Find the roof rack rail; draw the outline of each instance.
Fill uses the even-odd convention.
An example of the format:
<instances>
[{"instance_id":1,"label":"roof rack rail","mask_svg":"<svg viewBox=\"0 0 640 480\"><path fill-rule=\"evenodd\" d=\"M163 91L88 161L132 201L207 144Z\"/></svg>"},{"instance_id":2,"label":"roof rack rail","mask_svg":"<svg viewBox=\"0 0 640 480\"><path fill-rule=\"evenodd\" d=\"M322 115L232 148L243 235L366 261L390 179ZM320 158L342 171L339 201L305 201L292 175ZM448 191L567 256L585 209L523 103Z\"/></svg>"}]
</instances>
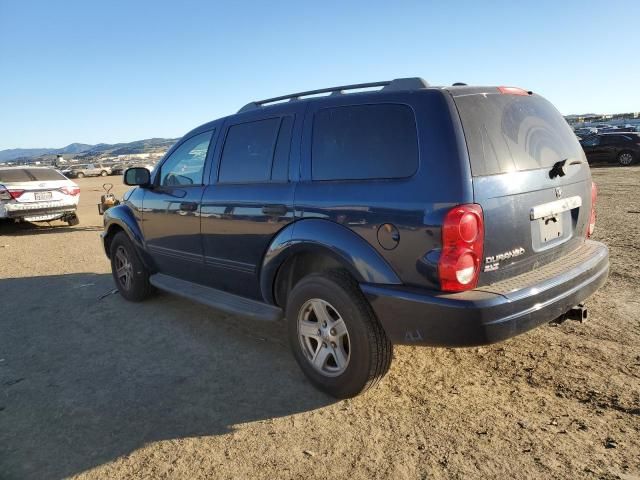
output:
<instances>
[{"instance_id":1,"label":"roof rack rail","mask_svg":"<svg viewBox=\"0 0 640 480\"><path fill-rule=\"evenodd\" d=\"M425 88L429 87L429 84L423 79L419 77L413 77L411 78L401 78L385 81L347 85L295 93L287 95L251 102L240 109L238 113L249 111L265 105L285 100L292 101L298 100L302 97L325 93L329 93L332 95L339 95L343 94L345 90L361 89L375 87L381 87L385 91L411 90Z\"/></svg>"}]
</instances>

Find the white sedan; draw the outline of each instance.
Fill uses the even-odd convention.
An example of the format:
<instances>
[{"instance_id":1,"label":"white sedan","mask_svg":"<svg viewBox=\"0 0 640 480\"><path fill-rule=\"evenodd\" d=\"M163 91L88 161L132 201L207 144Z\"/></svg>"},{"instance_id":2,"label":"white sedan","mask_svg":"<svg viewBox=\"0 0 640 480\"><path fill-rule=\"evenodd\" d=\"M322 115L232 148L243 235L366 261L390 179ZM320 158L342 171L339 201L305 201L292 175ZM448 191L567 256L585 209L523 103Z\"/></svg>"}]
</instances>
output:
<instances>
[{"instance_id":1,"label":"white sedan","mask_svg":"<svg viewBox=\"0 0 640 480\"><path fill-rule=\"evenodd\" d=\"M78 224L76 212L80 194L80 189L77 184L67 178L54 168L42 167L18 166L20 167L0 167L0 219L6 218L18 221L47 221L58 219L65 221L70 225Z\"/></svg>"}]
</instances>

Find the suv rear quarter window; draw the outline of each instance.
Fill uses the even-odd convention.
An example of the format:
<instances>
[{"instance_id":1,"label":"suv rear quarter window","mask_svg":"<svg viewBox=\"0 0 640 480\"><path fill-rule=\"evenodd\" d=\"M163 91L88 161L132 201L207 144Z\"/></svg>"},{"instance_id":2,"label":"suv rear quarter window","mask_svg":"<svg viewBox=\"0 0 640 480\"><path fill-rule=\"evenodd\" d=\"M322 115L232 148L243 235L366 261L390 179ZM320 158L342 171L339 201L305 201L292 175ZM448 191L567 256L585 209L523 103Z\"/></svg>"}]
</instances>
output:
<instances>
[{"instance_id":1,"label":"suv rear quarter window","mask_svg":"<svg viewBox=\"0 0 640 480\"><path fill-rule=\"evenodd\" d=\"M332 107L319 110L314 117L312 140L312 180L346 180L404 178L413 175L418 167L418 147L415 117L412 109L406 105L394 104L373 104Z\"/></svg>"},{"instance_id":2,"label":"suv rear quarter window","mask_svg":"<svg viewBox=\"0 0 640 480\"><path fill-rule=\"evenodd\" d=\"M227 133L221 157L219 177L219 183L248 183L278 181L286 181L288 177L289 157L293 116L283 116L253 121L230 126Z\"/></svg>"}]
</instances>

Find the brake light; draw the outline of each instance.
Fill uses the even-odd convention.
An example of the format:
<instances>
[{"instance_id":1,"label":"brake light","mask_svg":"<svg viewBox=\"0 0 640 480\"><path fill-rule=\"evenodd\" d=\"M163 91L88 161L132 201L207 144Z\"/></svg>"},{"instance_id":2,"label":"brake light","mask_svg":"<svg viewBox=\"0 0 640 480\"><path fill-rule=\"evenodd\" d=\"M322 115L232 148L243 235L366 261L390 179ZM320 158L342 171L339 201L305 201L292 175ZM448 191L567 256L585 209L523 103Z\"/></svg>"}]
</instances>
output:
<instances>
[{"instance_id":1,"label":"brake light","mask_svg":"<svg viewBox=\"0 0 640 480\"><path fill-rule=\"evenodd\" d=\"M20 189L10 189L12 190L7 189L4 185L0 185L0 199L5 200L16 199L20 197L25 191L26 190Z\"/></svg>"},{"instance_id":2,"label":"brake light","mask_svg":"<svg viewBox=\"0 0 640 480\"><path fill-rule=\"evenodd\" d=\"M60 188L60 191L65 194L73 196L80 194L80 188L77 186L65 186Z\"/></svg>"},{"instance_id":3,"label":"brake light","mask_svg":"<svg viewBox=\"0 0 640 480\"><path fill-rule=\"evenodd\" d=\"M589 223L587 231L587 238L591 237L594 231L595 227L596 217L595 206L597 198L597 188L596 184L592 181L591 190L591 209Z\"/></svg>"},{"instance_id":4,"label":"brake light","mask_svg":"<svg viewBox=\"0 0 640 480\"><path fill-rule=\"evenodd\" d=\"M445 217L442 230L442 248L438 268L441 290L454 292L472 289L476 287L478 279L483 249L484 234L483 215L482 208L476 204L466 204L453 207Z\"/></svg>"},{"instance_id":5,"label":"brake light","mask_svg":"<svg viewBox=\"0 0 640 480\"><path fill-rule=\"evenodd\" d=\"M527 96L531 94L531 92L525 90L517 87L501 86L502 87L498 87L499 92L503 94L516 95Z\"/></svg>"}]
</instances>

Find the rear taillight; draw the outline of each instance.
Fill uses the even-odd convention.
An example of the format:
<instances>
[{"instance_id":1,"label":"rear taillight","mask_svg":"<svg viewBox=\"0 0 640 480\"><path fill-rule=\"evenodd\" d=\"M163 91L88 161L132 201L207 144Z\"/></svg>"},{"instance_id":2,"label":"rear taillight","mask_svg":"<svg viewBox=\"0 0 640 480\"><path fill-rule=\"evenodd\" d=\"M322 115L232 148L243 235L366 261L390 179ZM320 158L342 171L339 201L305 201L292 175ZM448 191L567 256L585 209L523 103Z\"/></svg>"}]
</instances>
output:
<instances>
[{"instance_id":1,"label":"rear taillight","mask_svg":"<svg viewBox=\"0 0 640 480\"><path fill-rule=\"evenodd\" d=\"M589 223L587 231L587 238L591 237L593 233L595 228L596 216L595 208L597 197L597 189L596 184L592 181L591 190L591 209Z\"/></svg>"},{"instance_id":2,"label":"rear taillight","mask_svg":"<svg viewBox=\"0 0 640 480\"><path fill-rule=\"evenodd\" d=\"M517 87L501 86L502 87L497 87L500 93L504 94L515 95L527 96L531 94L531 92L525 90Z\"/></svg>"},{"instance_id":3,"label":"rear taillight","mask_svg":"<svg viewBox=\"0 0 640 480\"><path fill-rule=\"evenodd\" d=\"M467 204L454 207L446 215L442 230L442 250L438 266L441 290L454 292L467 290L475 288L477 284L482 256L484 235L483 215L482 208L476 204Z\"/></svg>"},{"instance_id":4,"label":"rear taillight","mask_svg":"<svg viewBox=\"0 0 640 480\"><path fill-rule=\"evenodd\" d=\"M80 194L80 188L76 186L65 186L60 188L60 191L65 194L73 196Z\"/></svg>"},{"instance_id":5,"label":"rear taillight","mask_svg":"<svg viewBox=\"0 0 640 480\"><path fill-rule=\"evenodd\" d=\"M26 190L20 189L7 189L4 185L0 185L0 199L3 200L7 200L16 199L20 197L24 192Z\"/></svg>"}]
</instances>

